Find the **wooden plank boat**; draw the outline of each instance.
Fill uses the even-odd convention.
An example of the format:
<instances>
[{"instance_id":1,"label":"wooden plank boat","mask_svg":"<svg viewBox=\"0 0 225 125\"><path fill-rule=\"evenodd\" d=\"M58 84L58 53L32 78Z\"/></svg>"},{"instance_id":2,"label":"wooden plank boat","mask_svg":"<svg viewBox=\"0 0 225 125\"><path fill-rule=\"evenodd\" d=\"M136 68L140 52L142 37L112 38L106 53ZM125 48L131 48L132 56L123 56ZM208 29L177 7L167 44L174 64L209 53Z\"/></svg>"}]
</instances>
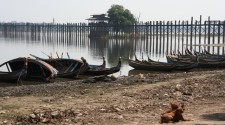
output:
<instances>
[{"instance_id":1,"label":"wooden plank boat","mask_svg":"<svg viewBox=\"0 0 225 125\"><path fill-rule=\"evenodd\" d=\"M0 67L7 67L7 69L8 71L1 72L0 75L0 81L11 82L17 82L21 80L29 80L48 81L51 79L55 78L57 74L57 70L48 64L42 61L30 58L27 58L22 57L14 59L13 59L4 63L0 65Z\"/></svg>"},{"instance_id":2,"label":"wooden plank boat","mask_svg":"<svg viewBox=\"0 0 225 125\"><path fill-rule=\"evenodd\" d=\"M167 61L171 63L173 62L177 62L179 60L185 62L189 62L187 61L191 62L195 62L196 60L196 55L183 55L177 56L171 55L173 56L169 55L166 55L166 57ZM217 56L205 55L200 55L202 56L198 56L199 63L200 62L221 62L225 61L225 58Z\"/></svg>"},{"instance_id":3,"label":"wooden plank boat","mask_svg":"<svg viewBox=\"0 0 225 125\"><path fill-rule=\"evenodd\" d=\"M222 58L214 58L198 56L199 60L198 58L198 64L197 68L225 68L225 60ZM184 58L180 57L170 56L167 55L166 57L169 63L170 62L174 62L174 63L178 61L179 60L186 61L186 62L190 61L188 62L193 62L193 57L187 58L189 57ZM196 56L195 57L196 59Z\"/></svg>"},{"instance_id":4,"label":"wooden plank boat","mask_svg":"<svg viewBox=\"0 0 225 125\"><path fill-rule=\"evenodd\" d=\"M209 53L208 51L204 50L201 54L201 52L194 51L195 55L197 55L202 58L205 59L218 60L225 60L225 55L213 54Z\"/></svg>"},{"instance_id":5,"label":"wooden plank boat","mask_svg":"<svg viewBox=\"0 0 225 125\"><path fill-rule=\"evenodd\" d=\"M194 55L191 51L191 49L190 51L187 47L185 50L185 54L188 55Z\"/></svg>"},{"instance_id":6,"label":"wooden plank boat","mask_svg":"<svg viewBox=\"0 0 225 125\"><path fill-rule=\"evenodd\" d=\"M13 70L11 68L8 62L6 62L0 65L1 68L4 67L7 69L4 71L0 71L0 81L3 82L18 82L22 80L24 80L24 79L27 74L27 60L28 59L24 58L24 65L21 67L17 69Z\"/></svg>"},{"instance_id":7,"label":"wooden plank boat","mask_svg":"<svg viewBox=\"0 0 225 125\"><path fill-rule=\"evenodd\" d=\"M100 65L98 65L88 64L89 69L90 68L106 68L106 64L105 57L103 57L103 63ZM82 56L81 59L85 65L84 60L87 60L85 59L84 59ZM87 62L86 63L87 65Z\"/></svg>"},{"instance_id":8,"label":"wooden plank boat","mask_svg":"<svg viewBox=\"0 0 225 125\"><path fill-rule=\"evenodd\" d=\"M213 55L205 49L204 48L204 53L208 55Z\"/></svg>"},{"instance_id":9,"label":"wooden plank boat","mask_svg":"<svg viewBox=\"0 0 225 125\"><path fill-rule=\"evenodd\" d=\"M191 62L187 61L187 62L176 60L178 61L175 61L171 62L171 61L167 63L176 64L176 67L172 70L181 71L187 71L197 67L198 65L198 60L194 61L196 62ZM148 61L152 63L154 62L155 63L161 63L163 62L158 62L153 60L148 57ZM135 57L136 59L136 56Z\"/></svg>"},{"instance_id":10,"label":"wooden plank boat","mask_svg":"<svg viewBox=\"0 0 225 125\"><path fill-rule=\"evenodd\" d=\"M179 62L177 66L174 70L179 71L188 71L198 67L198 62Z\"/></svg>"},{"instance_id":11,"label":"wooden plank boat","mask_svg":"<svg viewBox=\"0 0 225 125\"><path fill-rule=\"evenodd\" d=\"M4 72L0 71L0 81L3 82L18 82L22 80L24 80L24 78L26 75L26 73L24 69L20 69L22 70L9 72Z\"/></svg>"},{"instance_id":12,"label":"wooden plank boat","mask_svg":"<svg viewBox=\"0 0 225 125\"><path fill-rule=\"evenodd\" d=\"M63 58L56 58L44 59L36 56L32 54L29 54L39 60L41 60L49 64L58 70L57 77L70 78L77 78L78 75L83 65L83 62L79 60Z\"/></svg>"},{"instance_id":13,"label":"wooden plank boat","mask_svg":"<svg viewBox=\"0 0 225 125\"><path fill-rule=\"evenodd\" d=\"M129 60L129 65L135 69L140 70L156 71L171 71L175 69L177 65L178 64L172 63L156 62L158 63L147 61L141 61L136 58L136 57L135 55L135 60Z\"/></svg>"},{"instance_id":14,"label":"wooden plank boat","mask_svg":"<svg viewBox=\"0 0 225 125\"><path fill-rule=\"evenodd\" d=\"M105 61L103 57L103 64L101 65L89 65L87 61L82 56L81 60L83 61L84 65L84 67L81 73L80 73L81 75L96 76L105 75L109 75L117 72L120 71L121 65L121 58L119 58L118 64L114 67L109 68L105 68Z\"/></svg>"}]
</instances>

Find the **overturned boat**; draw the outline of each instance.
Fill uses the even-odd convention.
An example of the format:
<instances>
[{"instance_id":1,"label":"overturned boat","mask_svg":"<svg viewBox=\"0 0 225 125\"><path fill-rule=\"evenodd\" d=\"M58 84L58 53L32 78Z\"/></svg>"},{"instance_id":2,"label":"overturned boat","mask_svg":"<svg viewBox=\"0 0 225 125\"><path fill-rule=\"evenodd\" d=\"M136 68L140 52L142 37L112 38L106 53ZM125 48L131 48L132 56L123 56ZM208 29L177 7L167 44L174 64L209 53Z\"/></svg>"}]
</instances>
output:
<instances>
[{"instance_id":1,"label":"overturned boat","mask_svg":"<svg viewBox=\"0 0 225 125\"><path fill-rule=\"evenodd\" d=\"M79 74L83 75L92 76L109 75L115 73L119 71L120 71L121 65L121 58L119 58L118 64L115 66L110 68L106 68L105 65L105 60L103 56L103 64L99 65L92 65L88 64L88 63L82 56L81 59L83 61L84 65L82 69L82 72Z\"/></svg>"},{"instance_id":2,"label":"overturned boat","mask_svg":"<svg viewBox=\"0 0 225 125\"><path fill-rule=\"evenodd\" d=\"M60 58L54 58L44 59L36 56L32 54L30 54L30 55L38 60L44 61L45 62L49 64L58 70L57 77L70 78L76 78L78 75L83 65L83 62L79 60L74 59Z\"/></svg>"},{"instance_id":3,"label":"overturned boat","mask_svg":"<svg viewBox=\"0 0 225 125\"><path fill-rule=\"evenodd\" d=\"M22 57L18 57L20 58L13 59L4 63L0 65L0 68L5 69L4 71L0 71L0 81L5 82L18 82L22 80L33 80L44 81L48 81L51 79L55 78L57 74L57 70L48 64L42 61L30 58Z\"/></svg>"}]
</instances>

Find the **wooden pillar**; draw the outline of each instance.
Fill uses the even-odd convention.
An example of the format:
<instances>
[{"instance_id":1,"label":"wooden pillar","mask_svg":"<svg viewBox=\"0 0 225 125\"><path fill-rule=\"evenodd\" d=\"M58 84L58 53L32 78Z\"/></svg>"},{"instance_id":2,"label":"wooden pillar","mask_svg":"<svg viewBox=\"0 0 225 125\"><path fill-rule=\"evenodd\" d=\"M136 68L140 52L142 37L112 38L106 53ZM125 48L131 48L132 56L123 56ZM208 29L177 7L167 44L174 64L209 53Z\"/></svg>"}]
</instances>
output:
<instances>
[{"instance_id":1,"label":"wooden pillar","mask_svg":"<svg viewBox=\"0 0 225 125\"><path fill-rule=\"evenodd\" d=\"M218 31L218 44L222 44L220 42L220 33L221 35L220 30L221 26L220 25L221 22L219 21L217 25ZM218 46L217 49L217 53L219 56L220 52L220 48L222 47Z\"/></svg>"},{"instance_id":2,"label":"wooden pillar","mask_svg":"<svg viewBox=\"0 0 225 125\"><path fill-rule=\"evenodd\" d=\"M206 43L207 31L207 25L205 20L204 23L204 49L206 49Z\"/></svg>"},{"instance_id":3,"label":"wooden pillar","mask_svg":"<svg viewBox=\"0 0 225 125\"><path fill-rule=\"evenodd\" d=\"M148 44L148 42L149 30L149 22L147 22L145 23L146 27L146 40Z\"/></svg>"},{"instance_id":4,"label":"wooden pillar","mask_svg":"<svg viewBox=\"0 0 225 125\"><path fill-rule=\"evenodd\" d=\"M176 41L177 37L176 39L177 33L177 21L175 21L174 30L174 51L177 52L177 39Z\"/></svg>"},{"instance_id":5,"label":"wooden pillar","mask_svg":"<svg viewBox=\"0 0 225 125\"><path fill-rule=\"evenodd\" d=\"M180 19L178 22L178 27L177 25L178 31L178 49L180 52L180 32L181 34L180 29Z\"/></svg>"},{"instance_id":6,"label":"wooden pillar","mask_svg":"<svg viewBox=\"0 0 225 125\"><path fill-rule=\"evenodd\" d=\"M153 28L152 26L153 30L153 46L152 44L153 50L152 48L154 54L155 46L155 41L154 43L155 39L155 21L153 21Z\"/></svg>"},{"instance_id":7,"label":"wooden pillar","mask_svg":"<svg viewBox=\"0 0 225 125\"><path fill-rule=\"evenodd\" d=\"M225 21L223 21L223 44L225 44ZM223 46L223 48L223 56L225 51L224 48Z\"/></svg>"},{"instance_id":8,"label":"wooden pillar","mask_svg":"<svg viewBox=\"0 0 225 125\"><path fill-rule=\"evenodd\" d=\"M159 44L158 39L158 21L156 21L156 52L158 55L158 48Z\"/></svg>"},{"instance_id":9,"label":"wooden pillar","mask_svg":"<svg viewBox=\"0 0 225 125\"><path fill-rule=\"evenodd\" d=\"M182 54L184 54L184 21L182 21Z\"/></svg>"},{"instance_id":10,"label":"wooden pillar","mask_svg":"<svg viewBox=\"0 0 225 125\"><path fill-rule=\"evenodd\" d=\"M172 45L173 39L173 22L171 20L171 23L170 27L171 25L170 35L171 39L170 37L170 52L171 54L173 50L172 47L173 43Z\"/></svg>"},{"instance_id":11,"label":"wooden pillar","mask_svg":"<svg viewBox=\"0 0 225 125\"><path fill-rule=\"evenodd\" d=\"M211 32L210 34L211 30L211 26L210 17L208 19L208 43L207 41L208 46L208 50L210 53L210 47L209 44L210 46L210 42Z\"/></svg>"},{"instance_id":12,"label":"wooden pillar","mask_svg":"<svg viewBox=\"0 0 225 125\"><path fill-rule=\"evenodd\" d=\"M159 32L160 36L159 34L160 41L159 48L159 52L161 55L162 49L162 21L160 21L159 24Z\"/></svg>"},{"instance_id":13,"label":"wooden pillar","mask_svg":"<svg viewBox=\"0 0 225 125\"><path fill-rule=\"evenodd\" d=\"M148 55L149 49L149 22L147 22L146 25L146 49Z\"/></svg>"},{"instance_id":14,"label":"wooden pillar","mask_svg":"<svg viewBox=\"0 0 225 125\"><path fill-rule=\"evenodd\" d=\"M150 21L150 50L152 50L152 21Z\"/></svg>"},{"instance_id":15,"label":"wooden pillar","mask_svg":"<svg viewBox=\"0 0 225 125\"><path fill-rule=\"evenodd\" d=\"M202 15L200 15L199 28L199 34L198 32L199 36L199 42L200 46L199 44L199 50L201 50L201 43L202 45L201 40L201 35L202 23Z\"/></svg>"},{"instance_id":16,"label":"wooden pillar","mask_svg":"<svg viewBox=\"0 0 225 125\"><path fill-rule=\"evenodd\" d=\"M186 25L186 48L188 48L188 43L189 31L189 25L187 20Z\"/></svg>"},{"instance_id":17,"label":"wooden pillar","mask_svg":"<svg viewBox=\"0 0 225 125\"><path fill-rule=\"evenodd\" d=\"M215 53L215 45L214 47L215 41L215 29L216 21L213 21L213 32L212 30L213 34L212 38L213 36L212 41L213 47L212 50L213 48L213 53Z\"/></svg>"},{"instance_id":18,"label":"wooden pillar","mask_svg":"<svg viewBox=\"0 0 225 125\"><path fill-rule=\"evenodd\" d=\"M191 25L190 29L191 27L190 32L190 45L191 51L193 49L192 46L193 33L193 17L191 17Z\"/></svg>"},{"instance_id":19,"label":"wooden pillar","mask_svg":"<svg viewBox=\"0 0 225 125\"><path fill-rule=\"evenodd\" d=\"M167 28L166 27L167 33L166 32L167 35L167 45L166 52L168 55L169 51L169 21L168 20L166 26Z\"/></svg>"},{"instance_id":20,"label":"wooden pillar","mask_svg":"<svg viewBox=\"0 0 225 125\"><path fill-rule=\"evenodd\" d=\"M197 47L196 46L197 44L196 43L197 37L196 39L197 35L196 37L197 33L197 19L195 22L195 28L194 26L195 30L194 37L195 38L194 43L194 49L196 50ZM200 45L199 44L199 46L200 46ZM199 51L200 51L200 50L199 49Z\"/></svg>"},{"instance_id":21,"label":"wooden pillar","mask_svg":"<svg viewBox=\"0 0 225 125\"><path fill-rule=\"evenodd\" d=\"M163 52L162 50L163 55L165 52L165 22L163 20L163 27L162 25L163 30L162 28L163 32L162 30L163 34L163 50L162 48Z\"/></svg>"}]
</instances>

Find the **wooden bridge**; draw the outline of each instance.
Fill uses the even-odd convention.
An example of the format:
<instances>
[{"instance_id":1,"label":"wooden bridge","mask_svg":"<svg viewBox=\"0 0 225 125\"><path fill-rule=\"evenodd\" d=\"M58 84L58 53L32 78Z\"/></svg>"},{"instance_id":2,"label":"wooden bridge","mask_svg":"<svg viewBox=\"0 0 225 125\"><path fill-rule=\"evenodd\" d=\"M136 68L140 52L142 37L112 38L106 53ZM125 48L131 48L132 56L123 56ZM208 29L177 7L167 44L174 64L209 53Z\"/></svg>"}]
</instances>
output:
<instances>
[{"instance_id":1,"label":"wooden bridge","mask_svg":"<svg viewBox=\"0 0 225 125\"><path fill-rule=\"evenodd\" d=\"M143 23L139 23L132 25L121 26L109 25L89 25L85 23L68 23L64 24L46 23L0 23L0 37L7 38L20 38L20 39L40 41L43 40L55 42L75 42L80 41L86 39L90 36L93 37L90 31L94 31L96 33L102 34L101 28L108 34L101 36L102 37L111 39L112 38L131 38L140 39L146 44L146 46L157 50L152 50L158 52L162 49L170 52L179 50L184 53L184 48L194 49L199 51L203 48L213 53L224 54L225 50L224 48L225 42L225 21L215 20L210 20L209 16L208 20L202 21L202 17L198 20L193 20L193 18L189 21L151 21Z\"/></svg>"}]
</instances>

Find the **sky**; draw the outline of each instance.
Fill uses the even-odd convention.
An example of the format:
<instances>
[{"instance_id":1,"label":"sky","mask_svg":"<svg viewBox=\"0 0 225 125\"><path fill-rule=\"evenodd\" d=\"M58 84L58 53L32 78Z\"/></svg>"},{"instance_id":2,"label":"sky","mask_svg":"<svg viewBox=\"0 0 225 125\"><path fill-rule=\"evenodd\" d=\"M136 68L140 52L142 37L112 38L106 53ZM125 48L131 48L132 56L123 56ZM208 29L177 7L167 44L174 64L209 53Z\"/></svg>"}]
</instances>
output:
<instances>
[{"instance_id":1,"label":"sky","mask_svg":"<svg viewBox=\"0 0 225 125\"><path fill-rule=\"evenodd\" d=\"M207 20L210 15L210 20L225 20L225 0L0 0L0 22L10 22L14 21L19 22L25 22L40 23L44 22L48 23L53 21L53 17L56 23L71 23L88 22L86 19L90 17L90 15L94 14L98 14L107 13L107 10L114 4L122 5L126 9L130 10L133 15L141 21L145 22L150 21L163 21L186 20L191 20L191 16L195 20L199 20L201 14L203 19L203 20Z\"/></svg>"}]
</instances>

